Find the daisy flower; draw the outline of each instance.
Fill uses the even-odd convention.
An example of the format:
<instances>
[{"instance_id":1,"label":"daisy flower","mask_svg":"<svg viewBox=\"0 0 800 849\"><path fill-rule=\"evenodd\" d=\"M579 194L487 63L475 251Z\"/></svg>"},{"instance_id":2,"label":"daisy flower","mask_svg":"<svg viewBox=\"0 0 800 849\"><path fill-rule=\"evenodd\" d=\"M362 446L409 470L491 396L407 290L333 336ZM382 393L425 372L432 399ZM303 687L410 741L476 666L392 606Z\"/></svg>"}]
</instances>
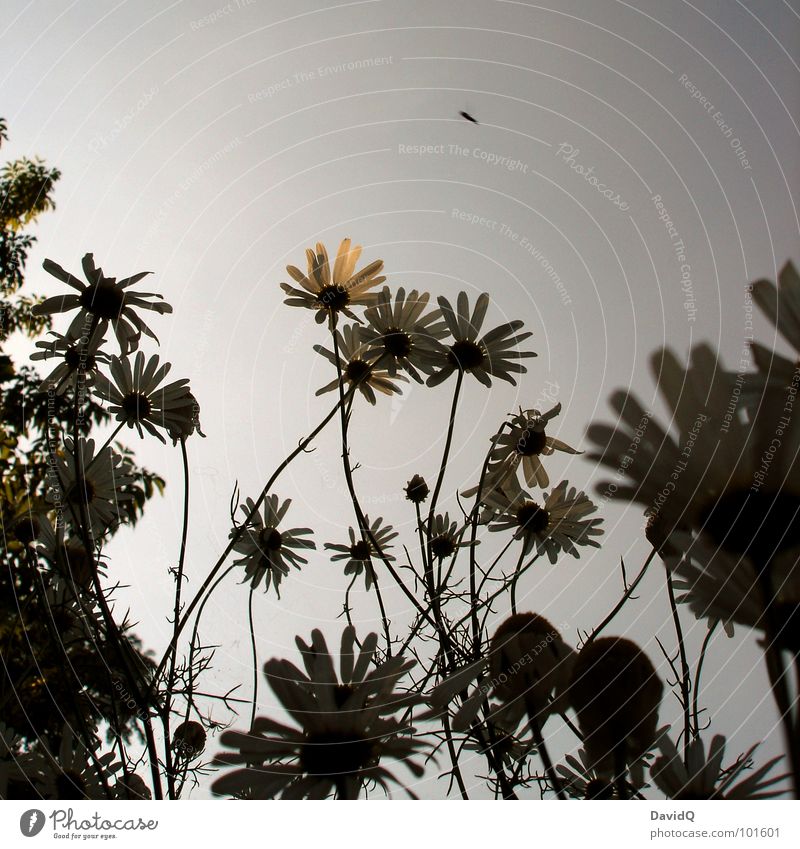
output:
<instances>
[{"instance_id":1,"label":"daisy flower","mask_svg":"<svg viewBox=\"0 0 800 849\"><path fill-rule=\"evenodd\" d=\"M95 737L93 747L94 759L83 743L75 737L70 727L65 724L58 753L51 753L45 740L37 751L45 765L44 770L43 794L46 798L63 800L96 799L106 798L106 793L98 769L107 783L123 767L113 752L98 754L101 744Z\"/></svg>"},{"instance_id":2,"label":"daisy flower","mask_svg":"<svg viewBox=\"0 0 800 849\"><path fill-rule=\"evenodd\" d=\"M759 744L754 745L730 767L723 769L722 765L726 744L725 736L714 735L707 757L702 739L694 737L689 743L687 752L688 766L668 735L669 727L662 730L658 743L660 754L649 769L654 782L667 798L676 800L745 799L759 799L772 798L786 794L788 789L770 789L787 777L783 774L766 779L767 774L783 758L779 756L772 759L742 780L735 783L752 764L751 756Z\"/></svg>"},{"instance_id":3,"label":"daisy flower","mask_svg":"<svg viewBox=\"0 0 800 849\"><path fill-rule=\"evenodd\" d=\"M182 439L186 439L196 432L205 437L202 431L199 418L200 406L192 392L185 392L181 400L177 400L164 410L163 423L174 444Z\"/></svg>"},{"instance_id":4,"label":"daisy flower","mask_svg":"<svg viewBox=\"0 0 800 849\"><path fill-rule=\"evenodd\" d=\"M721 622L728 636L733 636L735 623L767 633L768 623L766 614L767 602L763 583L752 560L727 551L705 535L686 532L674 532L670 538L671 547L664 557L665 565L673 573L677 601L688 605L697 618L707 618L710 627L716 622ZM769 599L776 631L772 636L778 646L796 653L800 652L800 571L797 567L798 550L794 549L771 562L769 573L772 591Z\"/></svg>"},{"instance_id":5,"label":"daisy flower","mask_svg":"<svg viewBox=\"0 0 800 849\"><path fill-rule=\"evenodd\" d=\"M355 385L370 404L376 405L375 391L388 395L402 392L392 380L408 382L406 377L397 374L390 380L391 375L387 369L379 369L375 360L369 356L367 349L360 341L357 327L348 324L342 331L334 330L339 351L339 364L345 384ZM314 345L313 349L335 366L337 365L336 354L320 345ZM339 382L338 377L317 391L316 396L337 389Z\"/></svg>"},{"instance_id":6,"label":"daisy flower","mask_svg":"<svg viewBox=\"0 0 800 849\"><path fill-rule=\"evenodd\" d=\"M434 557L441 561L450 557L459 549L471 545L470 540L460 541L457 522L450 520L449 513L442 515L435 515L428 529L428 534L430 541L430 550Z\"/></svg>"},{"instance_id":7,"label":"daisy flower","mask_svg":"<svg viewBox=\"0 0 800 849\"><path fill-rule=\"evenodd\" d=\"M114 786L114 793L116 798L122 800L148 800L152 799L152 793L143 779L138 774L132 773L125 777L124 775L119 777Z\"/></svg>"},{"instance_id":8,"label":"daisy flower","mask_svg":"<svg viewBox=\"0 0 800 849\"><path fill-rule=\"evenodd\" d=\"M407 295L403 287L397 291L393 305L389 287L384 287L375 306L368 308L365 312L366 326L359 328L359 336L367 348L368 355L382 356L390 375L394 377L399 369L403 369L418 382L424 382L418 371L431 375L445 350L440 340L446 337L448 332L446 325L441 320L441 311L437 309L424 313L431 296L427 293L419 294L415 289Z\"/></svg>"},{"instance_id":9,"label":"daisy flower","mask_svg":"<svg viewBox=\"0 0 800 849\"><path fill-rule=\"evenodd\" d=\"M141 351L136 354L132 367L129 357L112 357L110 363L111 379L100 380L95 391L98 396L109 403L109 412L118 421L138 431L139 436L143 437L143 428L162 442L166 441L156 427L178 427L183 432L192 428L191 405L189 401L188 379L182 379L160 386L172 367L170 363L159 364L159 358L156 354L147 361Z\"/></svg>"},{"instance_id":10,"label":"daisy flower","mask_svg":"<svg viewBox=\"0 0 800 849\"><path fill-rule=\"evenodd\" d=\"M428 386L435 386L443 382L457 369L471 374L485 386L491 387L491 376L516 384L512 374L526 373L527 369L515 360L537 356L532 352L519 352L513 349L530 336L531 332L517 333L523 325L522 320L514 320L499 326L478 338L484 321L489 302L489 295L480 294L470 317L468 298L466 292L460 292L457 299L456 311L444 297L437 298L444 319L454 341L447 347L445 356L441 357L439 370L427 379Z\"/></svg>"},{"instance_id":11,"label":"daisy flower","mask_svg":"<svg viewBox=\"0 0 800 849\"><path fill-rule=\"evenodd\" d=\"M664 554L692 586L684 598L698 611L711 600L703 594L714 584L730 587L718 602L731 613L737 599L752 592L745 617L752 624L752 603L794 603L799 599L797 565L800 546L800 418L795 412L795 392L784 387L766 388L757 411L747 419L726 414L732 397L730 377L723 372L714 351L704 345L694 348L689 367L683 367L669 350L653 357L660 389L672 412L678 434L676 438L659 426L629 393L618 393L611 399L623 422L618 428L594 425L588 435L599 447L594 457L609 465L617 465L628 451L629 462L624 462L625 483L606 482L618 496L644 504L651 518L651 530L657 543L666 540L678 550L662 545ZM795 615L790 605L783 611L788 623ZM759 572L761 590L752 593ZM697 566L707 574L698 579ZM763 586L771 587L765 600Z\"/></svg>"},{"instance_id":12,"label":"daisy flower","mask_svg":"<svg viewBox=\"0 0 800 849\"><path fill-rule=\"evenodd\" d=\"M374 578L372 558L379 555L369 536L362 537L351 526L348 530L350 544L343 544L325 543L325 549L336 552L331 558L332 562L347 560L343 574L357 576L364 573L367 591L371 588ZM392 561L396 558L392 555L386 553L389 542L398 536L398 532L394 531L391 525L382 526L383 519L379 516L370 526L369 517L364 518L372 536L386 559Z\"/></svg>"},{"instance_id":13,"label":"daisy flower","mask_svg":"<svg viewBox=\"0 0 800 849\"><path fill-rule=\"evenodd\" d=\"M266 592L272 582L279 596L279 586L282 578L288 575L290 565L299 569L301 564L307 564L307 559L299 554L296 550L316 549L314 541L303 538L312 533L310 528L298 528L280 531L278 526L286 514L291 503L291 498L281 503L277 495L271 495L264 500L260 511L255 514L232 549L242 556L233 563L245 566L245 579L250 581L252 589L256 589L264 578ZM255 502L248 498L241 509L247 516L254 510ZM238 533L239 529L234 527L230 533L231 538Z\"/></svg>"},{"instance_id":14,"label":"daisy flower","mask_svg":"<svg viewBox=\"0 0 800 849\"><path fill-rule=\"evenodd\" d=\"M91 587L94 569L103 572L104 564L99 558L96 562L87 552L80 538L74 534L65 534L63 525L55 530L46 515L39 514L31 518L36 528L36 537L32 545L41 557L45 558L68 586L76 585L87 589Z\"/></svg>"},{"instance_id":15,"label":"daisy flower","mask_svg":"<svg viewBox=\"0 0 800 849\"><path fill-rule=\"evenodd\" d=\"M564 764L559 764L556 768L564 790L570 797L585 800L596 799L600 800L616 798L616 787L606 776L600 775L596 769L591 766L591 761L585 749L581 748L576 755L566 755ZM630 765L626 783L632 796L649 785L645 781L644 767L652 760L652 752L647 752L636 762Z\"/></svg>"},{"instance_id":16,"label":"daisy flower","mask_svg":"<svg viewBox=\"0 0 800 849\"><path fill-rule=\"evenodd\" d=\"M374 783L388 793L390 782L400 783L383 764L390 759L401 761L418 778L424 771L412 758L423 750L423 743L413 736L413 729L395 714L420 701L416 696L395 693L395 685L415 663L396 656L369 671L378 642L377 634L368 634L358 654L355 648L355 630L350 626L342 633L339 676L321 631L314 629L310 646L297 639L305 667L305 673L288 661L272 659L263 667L270 687L298 727L290 726L262 716L256 719L250 732L226 731L219 737L223 745L239 751L219 755L215 762L221 766L240 766L217 779L211 786L214 794L250 798L323 799L335 790L337 799L356 799L367 784Z\"/></svg>"},{"instance_id":17,"label":"daisy flower","mask_svg":"<svg viewBox=\"0 0 800 849\"><path fill-rule=\"evenodd\" d=\"M57 395L61 394L74 382L80 369L85 386L93 384L97 373L98 362L107 363L109 359L105 353L99 350L105 339L97 328L89 341L85 336L72 334L62 335L50 330L51 340L40 340L35 343L37 350L29 356L32 361L41 361L53 359L61 360L51 373L44 378L39 389L43 392L52 390Z\"/></svg>"},{"instance_id":18,"label":"daisy flower","mask_svg":"<svg viewBox=\"0 0 800 849\"><path fill-rule=\"evenodd\" d=\"M51 315L78 309L79 313L73 321L66 335L73 337L80 333L86 324L88 314L98 320L97 329L103 337L110 322L114 331L122 354L126 354L138 347L142 333L157 340L156 336L138 315L136 310L148 310L163 314L172 313L172 306L162 302L162 295L129 291L131 287L152 272L142 272L117 282L115 278L106 278L101 269L96 267L91 253L87 253L81 261L88 285L79 280L50 259L45 259L43 269L80 293L51 297L32 308L33 315Z\"/></svg>"},{"instance_id":19,"label":"daisy flower","mask_svg":"<svg viewBox=\"0 0 800 849\"><path fill-rule=\"evenodd\" d=\"M549 477L539 457L552 455L556 451L572 454L582 453L554 437L547 436L545 430L548 422L560 413L562 407L560 403L544 413L534 409L525 411L513 417L510 426L505 426L490 439L494 446L491 450L482 492L488 492L498 487L521 466L526 485L544 487L549 486ZM478 485L462 492L465 497L470 498L478 492Z\"/></svg>"},{"instance_id":20,"label":"daisy flower","mask_svg":"<svg viewBox=\"0 0 800 849\"><path fill-rule=\"evenodd\" d=\"M361 246L351 246L350 238L346 238L340 244L334 266L331 270L326 247L318 242L315 250L306 249L308 271L305 275L295 266L287 265L287 272L303 289L298 289L286 283L281 283L281 288L289 297L285 299L285 304L316 310L316 323L323 323L327 315L331 328L335 325L338 314L342 313L352 319L358 320L350 308L354 306L371 306L377 302L377 294L368 291L386 280L385 276L378 276L383 267L383 260L376 260L357 272L356 265L362 250Z\"/></svg>"},{"instance_id":21,"label":"daisy flower","mask_svg":"<svg viewBox=\"0 0 800 849\"><path fill-rule=\"evenodd\" d=\"M508 479L503 488L489 493L485 501L491 510L500 513L490 522L489 530L496 532L513 530L515 538L523 541L523 557L535 549L538 555L546 554L550 562L554 564L562 551L579 558L578 546L600 547L599 543L591 538L604 532L599 526L602 522L601 518L586 519L598 508L583 492L569 486L567 481L560 482L549 494L544 493L542 502L537 501L528 493L520 488L516 478Z\"/></svg>"},{"instance_id":22,"label":"daisy flower","mask_svg":"<svg viewBox=\"0 0 800 849\"><path fill-rule=\"evenodd\" d=\"M481 676L482 681L463 701L453 717L452 726L455 731L466 731L477 720L480 709L487 699L496 698L501 704L490 704L490 721L513 733L524 717L533 714L541 727L552 714L564 711L567 706L566 699L575 653L563 640L558 630L545 617L532 613L513 614L502 622L491 639L488 658L458 670L435 687L427 699L434 709L433 715L445 708L456 696L460 696L474 679Z\"/></svg>"},{"instance_id":23,"label":"daisy flower","mask_svg":"<svg viewBox=\"0 0 800 849\"><path fill-rule=\"evenodd\" d=\"M568 796L575 799L588 800L608 800L614 798L615 789L614 784L605 777L601 777L592 767L585 749L581 748L578 752L578 756L570 754L565 756L566 763L557 765L555 769L560 779L562 788Z\"/></svg>"},{"instance_id":24,"label":"daisy flower","mask_svg":"<svg viewBox=\"0 0 800 849\"><path fill-rule=\"evenodd\" d=\"M122 507L120 503L133 497L126 487L134 482L131 463L110 448L105 448L95 455L95 443L93 439L79 438L77 452L72 439L66 438L65 443L65 453L58 459L56 478L49 477L48 501L53 504L56 510L68 520L73 527L78 527L82 521L82 507L86 509L88 525L86 530L91 538L97 538L118 522ZM76 456L80 456L83 479L79 480Z\"/></svg>"},{"instance_id":25,"label":"daisy flower","mask_svg":"<svg viewBox=\"0 0 800 849\"><path fill-rule=\"evenodd\" d=\"M600 776L620 778L627 767L638 762L654 743L656 738L658 713L663 692L663 685L647 655L632 642L624 638L608 637L587 642L580 651L574 663L568 697L577 715L590 765Z\"/></svg>"}]
</instances>

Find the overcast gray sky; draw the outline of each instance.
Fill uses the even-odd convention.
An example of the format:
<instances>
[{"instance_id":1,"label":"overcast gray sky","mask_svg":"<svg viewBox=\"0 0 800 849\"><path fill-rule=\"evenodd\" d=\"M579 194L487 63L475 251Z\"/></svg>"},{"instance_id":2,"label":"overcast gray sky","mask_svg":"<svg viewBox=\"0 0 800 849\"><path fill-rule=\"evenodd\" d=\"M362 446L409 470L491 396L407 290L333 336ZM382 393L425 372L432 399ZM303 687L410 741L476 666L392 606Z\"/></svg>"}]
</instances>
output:
<instances>
[{"instance_id":1,"label":"overcast gray sky","mask_svg":"<svg viewBox=\"0 0 800 849\"><path fill-rule=\"evenodd\" d=\"M243 496L255 495L273 468L331 406L313 392L332 378L312 344L325 341L325 330L281 302L286 263L303 265L305 248L322 239L331 251L346 235L364 246L364 261L384 258L390 284L448 295L488 291L493 300L487 324L522 317L538 355L516 389L500 382L491 392L468 381L444 505L454 509L453 488L473 481L489 437L509 410L532 406L554 382L563 408L557 436L581 448L589 421L609 418L605 399L615 387L633 386L653 404L647 355L665 341L684 354L690 344L709 339L736 367L744 338L744 284L798 257L798 3L792 2L649 0L435 2L283 0L116 3L7 0L0 42L1 113L11 130L6 157L39 154L64 172L56 190L57 209L38 223L27 283L36 292L60 291L39 267L45 255L74 270L87 250L113 276L152 269L150 290L163 292L176 314L152 321L176 376L190 376L208 438L190 440L193 484L188 567L194 588L226 543L229 497L237 480ZM365 508L410 533L412 516L400 488L416 472L435 477L452 387L430 390L412 386L402 398L355 411L352 443ZM533 570L520 588L521 604L560 624L569 642L598 622L620 594L619 557L634 571L647 554L639 510L606 503L604 549ZM171 586L165 570L177 558L181 475L179 451L131 438L143 462L165 474L169 487L133 533L121 533L113 546L113 573L132 585L125 595L149 645L164 647ZM779 740L760 660L748 635L713 641L706 682L716 730L729 734L737 752L766 736L770 752ZM296 657L292 636L317 626L338 635L344 580L320 550L305 570L288 578L279 604L273 594L257 597L260 662L273 655ZM353 518L345 493L334 428L275 487L294 500L289 524L315 526L317 545L340 539ZM204 636L220 643L214 685L249 682L246 621L247 589L231 577L209 605ZM654 568L636 603L614 623L613 633L628 632L656 656L655 634L674 644L661 572ZM591 491L604 473L582 458L552 459L551 474ZM355 616L363 632L376 627L374 596L354 592ZM432 777L416 785L420 795L440 795L444 787ZM398 625L409 615L403 598L388 594ZM661 719L675 722L677 705L666 699ZM689 635L694 648L705 633L702 622ZM580 174L590 168L606 194ZM757 320L756 331L769 342L768 326ZM263 711L273 704L262 688Z\"/></svg>"}]
</instances>

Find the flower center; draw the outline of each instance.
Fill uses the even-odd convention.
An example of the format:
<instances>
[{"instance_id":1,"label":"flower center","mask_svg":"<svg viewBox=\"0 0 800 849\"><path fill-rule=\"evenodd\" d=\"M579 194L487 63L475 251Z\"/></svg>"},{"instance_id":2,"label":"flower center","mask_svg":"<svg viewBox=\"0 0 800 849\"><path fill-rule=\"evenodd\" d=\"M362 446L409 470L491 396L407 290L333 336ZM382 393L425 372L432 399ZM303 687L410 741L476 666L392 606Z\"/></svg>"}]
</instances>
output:
<instances>
[{"instance_id":1,"label":"flower center","mask_svg":"<svg viewBox=\"0 0 800 849\"><path fill-rule=\"evenodd\" d=\"M96 364L94 356L87 354L81 356L80 349L76 346L72 346L64 353L64 361L72 372L80 368L87 372L95 370Z\"/></svg>"},{"instance_id":2,"label":"flower center","mask_svg":"<svg viewBox=\"0 0 800 849\"><path fill-rule=\"evenodd\" d=\"M343 286L336 284L330 284L321 288L317 297L317 301L324 309L328 309L332 312L337 312L347 307L350 302L350 296L347 290Z\"/></svg>"},{"instance_id":3,"label":"flower center","mask_svg":"<svg viewBox=\"0 0 800 849\"><path fill-rule=\"evenodd\" d=\"M309 734L300 749L300 763L304 772L311 776L330 777L345 777L355 775L366 766L373 757L373 748L371 742L359 735L330 731Z\"/></svg>"},{"instance_id":4,"label":"flower center","mask_svg":"<svg viewBox=\"0 0 800 849\"><path fill-rule=\"evenodd\" d=\"M542 532L547 528L550 518L549 512L532 501L525 501L518 509L516 513L517 521L520 527L524 529L526 533L531 533L533 534Z\"/></svg>"},{"instance_id":5,"label":"flower center","mask_svg":"<svg viewBox=\"0 0 800 849\"><path fill-rule=\"evenodd\" d=\"M341 709L353 693L355 689L350 685L340 684L335 686L334 691L334 701L338 709Z\"/></svg>"},{"instance_id":6,"label":"flower center","mask_svg":"<svg viewBox=\"0 0 800 849\"><path fill-rule=\"evenodd\" d=\"M370 559L370 547L368 542L361 540L350 547L350 555L353 560L364 561Z\"/></svg>"},{"instance_id":7,"label":"flower center","mask_svg":"<svg viewBox=\"0 0 800 849\"><path fill-rule=\"evenodd\" d=\"M442 559L446 558L452 555L455 550L455 544L453 540L449 535L446 534L435 537L431 542L431 551L437 558Z\"/></svg>"},{"instance_id":8,"label":"flower center","mask_svg":"<svg viewBox=\"0 0 800 849\"><path fill-rule=\"evenodd\" d=\"M784 493L765 493L745 490L726 493L701 514L705 530L716 544L726 551L740 556L747 555L752 559L756 568L764 568L774 556L800 545L800 496Z\"/></svg>"},{"instance_id":9,"label":"flower center","mask_svg":"<svg viewBox=\"0 0 800 849\"><path fill-rule=\"evenodd\" d=\"M469 371L482 365L485 359L485 354L481 346L477 343L465 340L458 340L450 348L448 356L452 364L458 368L465 371Z\"/></svg>"},{"instance_id":10,"label":"flower center","mask_svg":"<svg viewBox=\"0 0 800 849\"><path fill-rule=\"evenodd\" d=\"M147 418L150 414L152 410L152 406L147 396L141 393L134 392L124 396L121 406L126 418L130 420L141 421Z\"/></svg>"},{"instance_id":11,"label":"flower center","mask_svg":"<svg viewBox=\"0 0 800 849\"><path fill-rule=\"evenodd\" d=\"M81 500L86 504L90 504L96 496L95 489L92 483L89 479L84 479L82 488L76 483L72 485L68 493L68 497L70 501L75 502Z\"/></svg>"},{"instance_id":12,"label":"flower center","mask_svg":"<svg viewBox=\"0 0 800 849\"><path fill-rule=\"evenodd\" d=\"M353 383L358 383L367 379L370 375L372 371L372 366L359 358L357 358L349 361L345 369L346 378Z\"/></svg>"},{"instance_id":13,"label":"flower center","mask_svg":"<svg viewBox=\"0 0 800 849\"><path fill-rule=\"evenodd\" d=\"M259 539L260 547L265 551L276 551L280 549L282 545L282 534L275 528L265 528L260 532Z\"/></svg>"},{"instance_id":14,"label":"flower center","mask_svg":"<svg viewBox=\"0 0 800 849\"><path fill-rule=\"evenodd\" d=\"M125 299L125 293L114 283L106 279L91 285L84 289L79 299L82 307L102 319L109 320L114 320L118 319L124 307Z\"/></svg>"},{"instance_id":15,"label":"flower center","mask_svg":"<svg viewBox=\"0 0 800 849\"><path fill-rule=\"evenodd\" d=\"M516 450L519 455L526 456L539 455L546 446L546 436L544 431L537 431L533 429L525 429L516 444Z\"/></svg>"},{"instance_id":16,"label":"flower center","mask_svg":"<svg viewBox=\"0 0 800 849\"><path fill-rule=\"evenodd\" d=\"M405 331L395 328L391 328L386 333L383 338L385 350L390 354L396 358L405 358L410 354L412 346L411 337Z\"/></svg>"}]
</instances>

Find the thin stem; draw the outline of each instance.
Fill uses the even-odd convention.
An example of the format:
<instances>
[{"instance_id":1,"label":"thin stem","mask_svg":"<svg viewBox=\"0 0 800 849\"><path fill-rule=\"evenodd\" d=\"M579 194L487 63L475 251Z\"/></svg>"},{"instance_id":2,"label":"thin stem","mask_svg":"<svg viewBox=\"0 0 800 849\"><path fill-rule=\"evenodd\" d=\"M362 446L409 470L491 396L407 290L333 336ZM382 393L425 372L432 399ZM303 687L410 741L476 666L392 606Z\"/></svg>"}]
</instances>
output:
<instances>
[{"instance_id":1,"label":"thin stem","mask_svg":"<svg viewBox=\"0 0 800 849\"><path fill-rule=\"evenodd\" d=\"M253 611L253 605L254 589L252 586L249 591L248 606L248 614L249 630L251 645L251 652L253 668L253 691L250 722L250 729L253 729L257 707L258 693L258 684L259 680L258 669L257 646L256 642Z\"/></svg>"},{"instance_id":2,"label":"thin stem","mask_svg":"<svg viewBox=\"0 0 800 849\"><path fill-rule=\"evenodd\" d=\"M524 545L520 552L520 553L510 585L510 599L512 612L513 616L517 614L516 592L517 583L520 576L522 566L525 552Z\"/></svg>"},{"instance_id":3,"label":"thin stem","mask_svg":"<svg viewBox=\"0 0 800 849\"><path fill-rule=\"evenodd\" d=\"M546 775L559 800L565 801L566 797L557 774L554 768L547 748L543 736L540 724L534 707L526 695L526 705L529 717L531 727L537 751L543 763Z\"/></svg>"},{"instance_id":4,"label":"thin stem","mask_svg":"<svg viewBox=\"0 0 800 849\"><path fill-rule=\"evenodd\" d=\"M708 629L702 645L698 660L692 692L692 710L694 721L694 731L695 737L699 736L699 712L698 705L700 678L708 646L718 624L718 619Z\"/></svg>"},{"instance_id":5,"label":"thin stem","mask_svg":"<svg viewBox=\"0 0 800 849\"><path fill-rule=\"evenodd\" d=\"M429 563L432 563L432 554L430 548L430 530L433 525L434 515L446 470L451 446L458 403L464 375L463 370L458 369L456 383L452 401L446 439L436 483L431 499L428 516L428 542L427 546Z\"/></svg>"},{"instance_id":6,"label":"thin stem","mask_svg":"<svg viewBox=\"0 0 800 849\"><path fill-rule=\"evenodd\" d=\"M340 418L343 468L348 489L354 508L361 537L364 542L369 544L369 540L374 538L359 503L352 478L352 470L349 459L348 431L349 417L345 411L344 386L337 331L332 327L332 337L338 380L338 389L340 401ZM391 635L387 616L379 585L377 572L373 571L373 582L380 610L381 620L387 646L386 651L389 659L392 655L392 646ZM382 553L376 541L375 548L377 553L383 557ZM352 386L356 386L355 381Z\"/></svg>"},{"instance_id":7,"label":"thin stem","mask_svg":"<svg viewBox=\"0 0 800 849\"><path fill-rule=\"evenodd\" d=\"M665 566L666 580L670 606L677 639L681 669L680 681L681 701L684 717L684 764L689 770L689 749L692 736L690 701L691 676L686 653L683 633L674 592L673 579L669 568Z\"/></svg>"},{"instance_id":8,"label":"thin stem","mask_svg":"<svg viewBox=\"0 0 800 849\"><path fill-rule=\"evenodd\" d=\"M190 480L185 438L181 437L180 441L182 456L184 484L183 513L182 529L176 578L176 586L173 616L173 636L177 640L175 633L178 627L181 609L181 601L188 533L189 502ZM171 769L171 744L170 723L172 692L174 687L177 656L177 652L172 652L170 658L169 669L166 682L165 703L163 714L163 721L165 736L165 760L167 765L168 787L170 798L175 798L174 776Z\"/></svg>"},{"instance_id":9,"label":"thin stem","mask_svg":"<svg viewBox=\"0 0 800 849\"><path fill-rule=\"evenodd\" d=\"M599 625L598 625L587 639L584 645L587 645L599 636L599 635L614 618L633 593L640 582L643 578L650 564L657 553L655 546L651 551L637 576L619 601L612 610Z\"/></svg>"}]
</instances>

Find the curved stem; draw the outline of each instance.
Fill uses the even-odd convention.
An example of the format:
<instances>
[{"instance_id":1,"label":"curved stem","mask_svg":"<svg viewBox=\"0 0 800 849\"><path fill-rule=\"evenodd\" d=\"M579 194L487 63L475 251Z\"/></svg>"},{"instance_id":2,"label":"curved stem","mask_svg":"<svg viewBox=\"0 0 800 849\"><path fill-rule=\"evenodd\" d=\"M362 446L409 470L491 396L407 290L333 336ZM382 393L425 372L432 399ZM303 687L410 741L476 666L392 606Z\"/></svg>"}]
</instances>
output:
<instances>
[{"instance_id":1,"label":"curved stem","mask_svg":"<svg viewBox=\"0 0 800 849\"><path fill-rule=\"evenodd\" d=\"M599 636L599 635L614 618L632 594L644 576L653 559L657 553L655 546L651 551L637 576L619 601L612 610L598 626L593 631L584 644L587 645Z\"/></svg>"},{"instance_id":2,"label":"curved stem","mask_svg":"<svg viewBox=\"0 0 800 849\"><path fill-rule=\"evenodd\" d=\"M195 609L214 580L232 550L243 534L248 524L257 513L271 488L279 476L298 455L302 453L331 420L339 409L341 403L341 399L317 426L310 435L303 439L298 445L279 465L268 480L250 512L240 526L232 533L228 544L206 577L184 612L161 661L153 677L148 693L152 690L163 671L172 653L176 650L177 641ZM350 388L348 395L354 390Z\"/></svg>"},{"instance_id":3,"label":"curved stem","mask_svg":"<svg viewBox=\"0 0 800 849\"><path fill-rule=\"evenodd\" d=\"M173 615L173 638L178 627L181 609L181 600L188 532L189 500L189 490L190 480L185 438L181 437L180 441L182 456L184 485L183 516L181 537L178 562L176 573L176 585ZM163 721L165 736L165 760L167 767L169 798L175 798L174 776L171 767L171 745L170 722L172 696L175 680L177 652L172 652L170 656L169 670L167 675L165 691L165 702L163 714Z\"/></svg>"},{"instance_id":4,"label":"curved stem","mask_svg":"<svg viewBox=\"0 0 800 849\"><path fill-rule=\"evenodd\" d=\"M510 585L510 599L512 612L513 616L517 614L516 591L517 583L520 576L525 552L524 545L520 552L520 553Z\"/></svg>"},{"instance_id":5,"label":"curved stem","mask_svg":"<svg viewBox=\"0 0 800 849\"><path fill-rule=\"evenodd\" d=\"M445 444L435 487L431 499L428 516L428 540L427 547L429 564L432 564L432 554L430 548L430 531L433 525L433 521L437 504L448 462L451 447L457 408L464 374L463 370L457 369L457 379L453 396Z\"/></svg>"},{"instance_id":6,"label":"curved stem","mask_svg":"<svg viewBox=\"0 0 800 849\"><path fill-rule=\"evenodd\" d=\"M253 611L253 603L254 589L252 586L249 591L248 608L248 614L249 630L251 645L251 652L253 667L253 690L250 723L250 729L253 729L257 707L258 693L258 680L259 682L258 670L257 647L255 633Z\"/></svg>"},{"instance_id":7,"label":"curved stem","mask_svg":"<svg viewBox=\"0 0 800 849\"><path fill-rule=\"evenodd\" d=\"M708 646L718 624L717 620L708 629L702 645L698 660L692 692L692 711L694 722L694 731L695 737L699 736L700 731L699 726L699 714L698 705L700 678Z\"/></svg>"}]
</instances>

